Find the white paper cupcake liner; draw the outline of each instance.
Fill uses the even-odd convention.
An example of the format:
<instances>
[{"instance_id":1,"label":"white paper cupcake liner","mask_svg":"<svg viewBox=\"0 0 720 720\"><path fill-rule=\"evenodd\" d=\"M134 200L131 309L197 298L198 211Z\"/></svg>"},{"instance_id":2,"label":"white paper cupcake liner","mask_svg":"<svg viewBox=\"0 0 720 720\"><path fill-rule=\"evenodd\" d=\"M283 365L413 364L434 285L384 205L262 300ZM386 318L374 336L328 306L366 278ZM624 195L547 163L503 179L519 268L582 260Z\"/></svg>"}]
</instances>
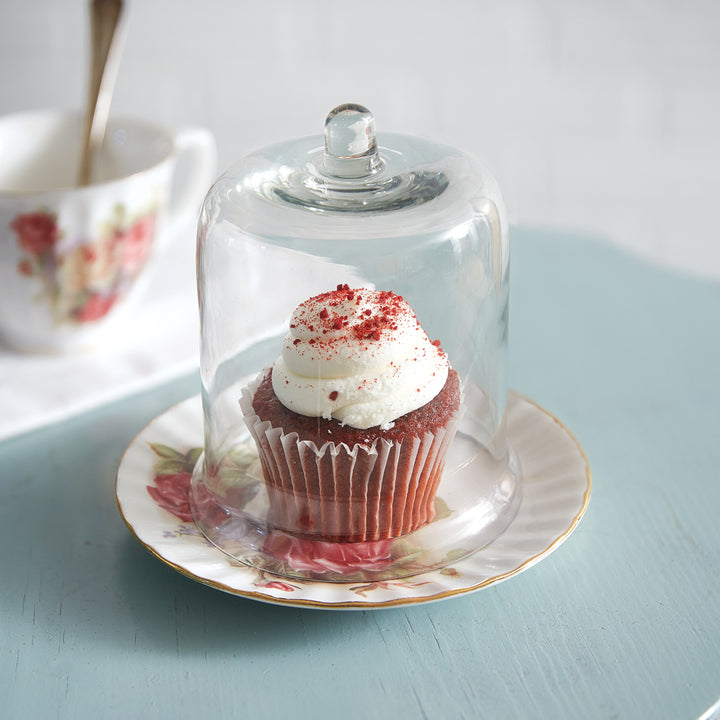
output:
<instances>
[{"instance_id":1,"label":"white paper cupcake liner","mask_svg":"<svg viewBox=\"0 0 720 720\"><path fill-rule=\"evenodd\" d=\"M421 437L412 436L396 442L377 437L371 446L356 444L351 448L345 443L326 442L319 449L313 441L302 440L296 431L287 432L258 417L252 407L252 400L262 376L242 391L240 402L246 424L257 445L270 505L268 520L271 527L302 536L339 542L360 542L387 539L407 534L430 522L435 514L434 499L441 476L447 451L457 426L457 412L446 426L434 433L428 432Z\"/></svg>"}]
</instances>

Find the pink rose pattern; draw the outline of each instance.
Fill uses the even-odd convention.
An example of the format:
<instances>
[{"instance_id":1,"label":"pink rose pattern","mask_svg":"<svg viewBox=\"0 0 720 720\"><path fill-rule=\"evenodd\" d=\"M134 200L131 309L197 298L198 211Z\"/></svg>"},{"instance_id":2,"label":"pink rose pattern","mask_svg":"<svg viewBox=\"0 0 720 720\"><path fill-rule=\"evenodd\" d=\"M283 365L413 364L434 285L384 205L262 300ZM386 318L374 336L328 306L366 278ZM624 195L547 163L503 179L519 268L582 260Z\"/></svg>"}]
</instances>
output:
<instances>
[{"instance_id":1,"label":"pink rose pattern","mask_svg":"<svg viewBox=\"0 0 720 720\"><path fill-rule=\"evenodd\" d=\"M402 539L355 543L335 543L298 538L279 531L273 531L268 534L262 550L277 561L276 575L282 575L285 567L297 572L324 573L330 578L340 576L348 582L362 581L374 572L382 571L397 560L393 548L396 544L407 542ZM190 532L184 525L194 522L190 501L190 488L193 469L201 453L202 448L193 448L184 453L163 444L151 443L150 448L158 458L153 467L153 484L146 486L148 493L159 506L183 522L179 535L200 533L194 526ZM363 597L374 590L396 588L415 588L428 583L409 579L373 580L349 587L351 591ZM277 590L287 594L293 592L300 587L290 582L267 578L266 571L258 569L254 583L256 587ZM421 574L429 568L411 559L402 566L404 574ZM238 488L238 495L234 500L242 504L251 500L256 489L251 486ZM450 566L440 571L446 575L458 576L459 572ZM219 525L224 519L221 513L216 520Z\"/></svg>"},{"instance_id":2,"label":"pink rose pattern","mask_svg":"<svg viewBox=\"0 0 720 720\"><path fill-rule=\"evenodd\" d=\"M394 561L392 550L393 540L384 540L369 542L345 543L336 543L295 537L282 532L273 531L269 534L263 547L265 552L297 571L309 571L319 573L332 573L345 574L349 572L367 570L382 570L390 566Z\"/></svg>"},{"instance_id":3,"label":"pink rose pattern","mask_svg":"<svg viewBox=\"0 0 720 720\"><path fill-rule=\"evenodd\" d=\"M155 232L156 215L154 211L130 222L126 220L124 207L118 206L107 230L98 237L76 245L66 252L59 252L58 243L64 234L58 225L56 215L42 211L16 215L9 228L15 233L22 255L16 268L22 277L34 278L40 281L57 323L85 324L95 322L106 316L132 285L148 260Z\"/></svg>"},{"instance_id":4,"label":"pink rose pattern","mask_svg":"<svg viewBox=\"0 0 720 720\"><path fill-rule=\"evenodd\" d=\"M138 220L125 231L116 230L113 240L118 249L120 258L120 267L131 274L136 274L143 268L149 256L152 242L155 232L155 215L149 215Z\"/></svg>"},{"instance_id":5,"label":"pink rose pattern","mask_svg":"<svg viewBox=\"0 0 720 720\"><path fill-rule=\"evenodd\" d=\"M22 214L17 216L10 225L11 229L17 234L19 247L31 256L40 257L52 251L59 237L55 216L41 212Z\"/></svg>"},{"instance_id":6,"label":"pink rose pattern","mask_svg":"<svg viewBox=\"0 0 720 720\"><path fill-rule=\"evenodd\" d=\"M154 443L149 446L158 458L154 465L153 485L146 486L148 492L158 505L174 515L184 522L193 522L193 517L190 504L190 486L193 468L201 452L200 448L194 448L184 454L164 444Z\"/></svg>"}]
</instances>

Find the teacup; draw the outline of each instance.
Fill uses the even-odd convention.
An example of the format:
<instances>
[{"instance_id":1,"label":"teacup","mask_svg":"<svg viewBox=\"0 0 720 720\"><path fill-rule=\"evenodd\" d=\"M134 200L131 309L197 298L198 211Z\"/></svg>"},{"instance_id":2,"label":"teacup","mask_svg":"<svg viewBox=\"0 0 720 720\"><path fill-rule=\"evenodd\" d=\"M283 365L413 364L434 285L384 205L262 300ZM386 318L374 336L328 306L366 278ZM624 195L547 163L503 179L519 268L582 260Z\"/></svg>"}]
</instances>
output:
<instances>
[{"instance_id":1,"label":"teacup","mask_svg":"<svg viewBox=\"0 0 720 720\"><path fill-rule=\"evenodd\" d=\"M50 110L21 113L0 117L0 337L6 344L20 351L61 351L94 344L109 334L137 296L161 245L171 236L171 224L198 207L216 172L216 147L211 132L197 127L174 131L137 119L111 119L102 148L95 159L90 185L77 187L82 121L81 115Z\"/></svg>"}]
</instances>

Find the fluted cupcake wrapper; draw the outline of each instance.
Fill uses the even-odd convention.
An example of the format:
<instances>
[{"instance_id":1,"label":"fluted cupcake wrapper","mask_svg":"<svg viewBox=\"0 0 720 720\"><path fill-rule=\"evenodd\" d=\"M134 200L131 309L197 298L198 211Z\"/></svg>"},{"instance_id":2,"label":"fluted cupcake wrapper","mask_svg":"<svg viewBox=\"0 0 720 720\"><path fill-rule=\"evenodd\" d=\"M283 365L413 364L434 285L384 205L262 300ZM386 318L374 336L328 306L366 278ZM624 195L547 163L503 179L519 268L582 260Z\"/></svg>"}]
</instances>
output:
<instances>
[{"instance_id":1,"label":"fluted cupcake wrapper","mask_svg":"<svg viewBox=\"0 0 720 720\"><path fill-rule=\"evenodd\" d=\"M240 403L246 424L257 445L267 489L270 507L268 521L272 527L302 536L339 542L362 542L393 538L412 532L431 521L435 516L434 501L448 448L457 428L457 413L446 426L435 431L393 442L378 437L370 446L356 444L351 448L345 443L326 442L319 449L314 442L301 439L297 432L288 432L258 418L252 407L252 398L258 385L253 383L243 391Z\"/></svg>"}]
</instances>

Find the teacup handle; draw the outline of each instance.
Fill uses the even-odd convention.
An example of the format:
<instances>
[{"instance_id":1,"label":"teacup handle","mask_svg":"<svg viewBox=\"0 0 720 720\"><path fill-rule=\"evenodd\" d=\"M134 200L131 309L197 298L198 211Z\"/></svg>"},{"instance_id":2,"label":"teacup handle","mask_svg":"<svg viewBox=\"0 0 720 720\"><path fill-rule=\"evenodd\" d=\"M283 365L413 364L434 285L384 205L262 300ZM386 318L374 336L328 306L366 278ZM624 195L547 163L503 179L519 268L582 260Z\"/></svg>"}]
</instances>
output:
<instances>
[{"instance_id":1,"label":"teacup handle","mask_svg":"<svg viewBox=\"0 0 720 720\"><path fill-rule=\"evenodd\" d=\"M175 151L177 155L173 172L168 210L167 237L172 236L172 231L179 221L184 218L189 211L197 212L207 192L215 179L217 164L217 149L214 137L210 131L197 127L189 127L178 130L174 137Z\"/></svg>"}]
</instances>

